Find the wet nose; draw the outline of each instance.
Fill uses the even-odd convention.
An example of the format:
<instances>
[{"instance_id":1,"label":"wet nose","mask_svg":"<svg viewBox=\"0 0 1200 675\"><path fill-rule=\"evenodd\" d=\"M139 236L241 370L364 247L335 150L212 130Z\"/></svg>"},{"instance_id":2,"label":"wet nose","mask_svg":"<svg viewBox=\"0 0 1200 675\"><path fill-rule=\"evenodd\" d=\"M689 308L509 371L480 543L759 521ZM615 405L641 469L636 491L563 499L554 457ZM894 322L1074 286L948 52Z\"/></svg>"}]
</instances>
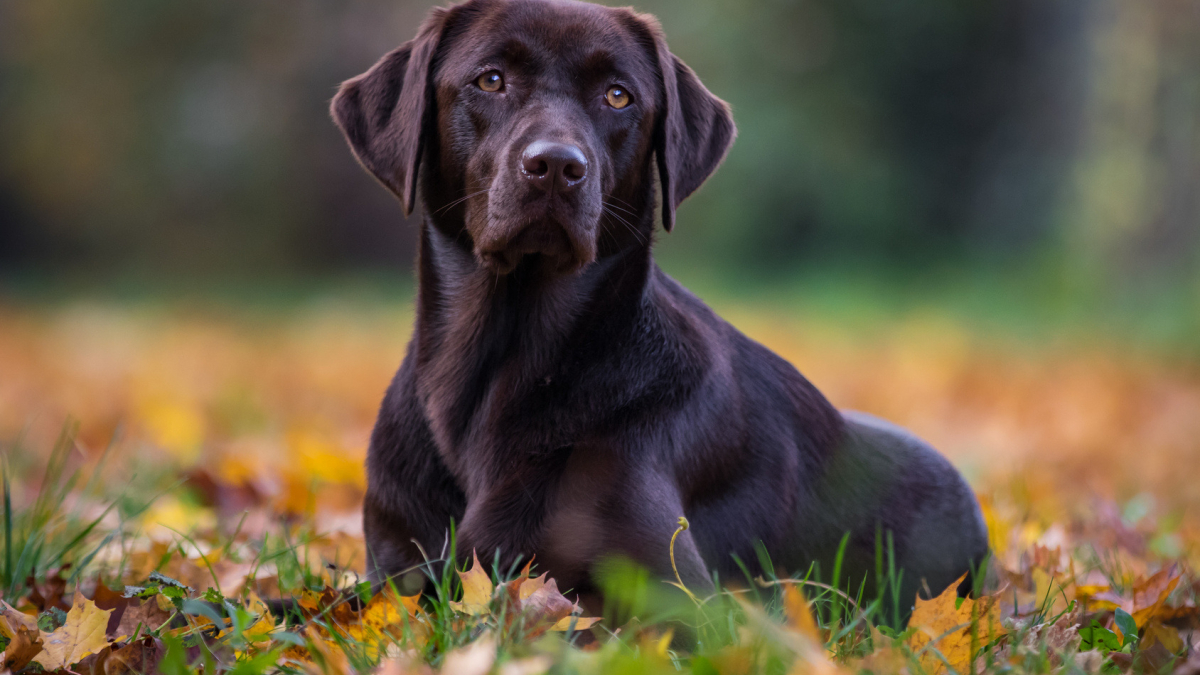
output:
<instances>
[{"instance_id":1,"label":"wet nose","mask_svg":"<svg viewBox=\"0 0 1200 675\"><path fill-rule=\"evenodd\" d=\"M581 149L573 145L542 140L536 140L526 147L521 156L521 168L523 176L539 188L548 192L567 192L581 184L586 177L587 160Z\"/></svg>"}]
</instances>

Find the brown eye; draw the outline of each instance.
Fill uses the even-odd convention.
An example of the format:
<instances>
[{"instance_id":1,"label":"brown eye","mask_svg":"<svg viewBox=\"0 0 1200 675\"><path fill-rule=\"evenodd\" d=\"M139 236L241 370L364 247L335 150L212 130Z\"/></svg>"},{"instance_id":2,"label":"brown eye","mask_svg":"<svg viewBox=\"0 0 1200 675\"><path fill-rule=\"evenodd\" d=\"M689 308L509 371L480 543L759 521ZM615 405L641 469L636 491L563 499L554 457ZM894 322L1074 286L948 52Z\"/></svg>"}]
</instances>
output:
<instances>
[{"instance_id":1,"label":"brown eye","mask_svg":"<svg viewBox=\"0 0 1200 675\"><path fill-rule=\"evenodd\" d=\"M605 95L605 99L610 106L615 109L621 109L625 107L631 102L631 98L628 92L623 87L615 86L609 88Z\"/></svg>"},{"instance_id":2,"label":"brown eye","mask_svg":"<svg viewBox=\"0 0 1200 675\"><path fill-rule=\"evenodd\" d=\"M484 91L489 92L496 92L501 90L504 86L504 81L502 75L497 71L493 70L481 75L476 82L477 86Z\"/></svg>"}]
</instances>

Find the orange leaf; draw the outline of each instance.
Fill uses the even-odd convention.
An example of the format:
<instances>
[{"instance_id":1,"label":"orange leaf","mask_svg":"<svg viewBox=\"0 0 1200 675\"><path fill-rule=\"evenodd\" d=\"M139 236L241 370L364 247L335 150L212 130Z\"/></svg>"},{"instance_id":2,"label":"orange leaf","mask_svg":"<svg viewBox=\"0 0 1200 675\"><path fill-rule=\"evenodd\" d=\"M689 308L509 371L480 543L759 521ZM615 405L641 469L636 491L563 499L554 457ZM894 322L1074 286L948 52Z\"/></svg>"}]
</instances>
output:
<instances>
[{"instance_id":1,"label":"orange leaf","mask_svg":"<svg viewBox=\"0 0 1200 675\"><path fill-rule=\"evenodd\" d=\"M790 627L797 632L812 641L814 645L823 645L825 641L808 604L803 594L795 584L786 584L783 588L783 600L785 613Z\"/></svg>"},{"instance_id":2,"label":"orange leaf","mask_svg":"<svg viewBox=\"0 0 1200 675\"><path fill-rule=\"evenodd\" d=\"M1000 631L1000 609L992 598L977 600L965 597L958 606L957 588L962 577L935 598L928 600L918 597L909 625L920 628L909 639L909 645L919 656L923 669L932 675L939 675L949 672L947 665L932 649L938 649L953 670L962 673L968 671L975 651Z\"/></svg>"},{"instance_id":3,"label":"orange leaf","mask_svg":"<svg viewBox=\"0 0 1200 675\"><path fill-rule=\"evenodd\" d=\"M1134 585L1134 610L1131 614L1140 630L1165 609L1165 604L1168 597L1178 584L1180 580L1180 576L1177 570L1174 567L1161 571Z\"/></svg>"}]
</instances>

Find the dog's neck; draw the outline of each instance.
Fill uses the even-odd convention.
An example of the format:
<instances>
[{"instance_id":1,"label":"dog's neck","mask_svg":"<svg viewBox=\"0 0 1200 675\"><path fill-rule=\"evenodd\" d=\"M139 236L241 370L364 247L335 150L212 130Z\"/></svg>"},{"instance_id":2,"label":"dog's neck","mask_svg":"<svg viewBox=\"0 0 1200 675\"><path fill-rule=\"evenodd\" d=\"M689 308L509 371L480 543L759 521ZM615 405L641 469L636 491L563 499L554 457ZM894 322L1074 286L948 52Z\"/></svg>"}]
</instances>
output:
<instances>
[{"instance_id":1,"label":"dog's neck","mask_svg":"<svg viewBox=\"0 0 1200 675\"><path fill-rule=\"evenodd\" d=\"M510 274L497 275L478 261L468 245L446 234L447 230L427 217L421 232L418 260L418 291L415 329L411 352L419 367L419 386L436 435L443 444L456 445L481 406L485 406L490 392L502 390L509 399L551 382L564 368L630 330L655 275L649 244L632 246L594 261L572 275L553 272L535 256L529 256Z\"/></svg>"}]
</instances>

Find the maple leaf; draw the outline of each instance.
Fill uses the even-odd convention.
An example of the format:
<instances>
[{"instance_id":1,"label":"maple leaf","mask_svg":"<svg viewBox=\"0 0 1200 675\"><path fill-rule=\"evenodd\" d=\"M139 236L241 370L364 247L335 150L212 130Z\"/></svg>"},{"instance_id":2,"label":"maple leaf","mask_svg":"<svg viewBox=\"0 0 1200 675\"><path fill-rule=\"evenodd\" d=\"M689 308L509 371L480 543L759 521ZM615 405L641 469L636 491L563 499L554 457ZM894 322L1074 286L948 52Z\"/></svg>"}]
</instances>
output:
<instances>
[{"instance_id":1,"label":"maple leaf","mask_svg":"<svg viewBox=\"0 0 1200 675\"><path fill-rule=\"evenodd\" d=\"M529 639L538 637L547 631L563 632L573 630L585 630L598 622L599 618L575 616L580 608L559 592L556 581L543 574L537 577L527 577L531 565L527 565L520 576L506 584L505 588L512 611L507 616L508 626L521 617L525 622L526 628L525 638Z\"/></svg>"},{"instance_id":2,"label":"maple leaf","mask_svg":"<svg viewBox=\"0 0 1200 675\"><path fill-rule=\"evenodd\" d=\"M33 659L47 670L66 669L90 654L97 652L110 645L106 637L106 630L111 610L102 610L76 590L71 609L67 613L66 623L55 631L44 636L44 650Z\"/></svg>"},{"instance_id":3,"label":"maple leaf","mask_svg":"<svg viewBox=\"0 0 1200 675\"><path fill-rule=\"evenodd\" d=\"M93 595L92 599L96 606L103 610L112 610L109 617L106 633L110 638L118 634L121 620L132 599L125 597L123 593L107 587L103 580L98 580ZM133 633L123 633L128 636Z\"/></svg>"},{"instance_id":4,"label":"maple leaf","mask_svg":"<svg viewBox=\"0 0 1200 675\"><path fill-rule=\"evenodd\" d=\"M386 589L372 598L359 614L354 622L344 627L344 632L353 639L366 645L366 653L373 657L377 655L381 645L387 637L398 638L404 636L404 629L408 627L410 635L416 646L423 646L428 640L431 630L427 623L418 618L419 606L419 596L406 597L397 595Z\"/></svg>"},{"instance_id":5,"label":"maple leaf","mask_svg":"<svg viewBox=\"0 0 1200 675\"><path fill-rule=\"evenodd\" d=\"M18 612L0 599L0 633L9 640L4 652L0 652L0 672L19 671L31 662L43 650L43 640L34 618Z\"/></svg>"},{"instance_id":6,"label":"maple leaf","mask_svg":"<svg viewBox=\"0 0 1200 675\"><path fill-rule=\"evenodd\" d=\"M463 613L477 616L488 612L495 589L494 585L478 559L477 553L473 551L473 566L467 571L458 573L463 586L463 596L461 602L451 602L450 606L455 610Z\"/></svg>"},{"instance_id":7,"label":"maple leaf","mask_svg":"<svg viewBox=\"0 0 1200 675\"><path fill-rule=\"evenodd\" d=\"M1131 615L1140 630L1153 621L1166 621L1197 615L1197 608L1193 606L1172 607L1166 603L1170 595L1180 583L1181 573L1173 566L1147 577L1135 580L1131 590L1131 597L1125 597L1115 592L1111 587L1095 585L1077 589L1077 597L1086 600L1089 608L1093 609L1114 611L1119 608Z\"/></svg>"},{"instance_id":8,"label":"maple leaf","mask_svg":"<svg viewBox=\"0 0 1200 675\"><path fill-rule=\"evenodd\" d=\"M993 598L972 599L966 597L959 602L956 589L966 575L950 585L938 596L930 600L918 597L908 625L918 628L909 639L909 646L919 657L924 670L932 675L943 675L951 668L959 673L966 672L976 651L1001 632L999 608ZM945 659L939 658L934 649L938 650Z\"/></svg>"}]
</instances>

